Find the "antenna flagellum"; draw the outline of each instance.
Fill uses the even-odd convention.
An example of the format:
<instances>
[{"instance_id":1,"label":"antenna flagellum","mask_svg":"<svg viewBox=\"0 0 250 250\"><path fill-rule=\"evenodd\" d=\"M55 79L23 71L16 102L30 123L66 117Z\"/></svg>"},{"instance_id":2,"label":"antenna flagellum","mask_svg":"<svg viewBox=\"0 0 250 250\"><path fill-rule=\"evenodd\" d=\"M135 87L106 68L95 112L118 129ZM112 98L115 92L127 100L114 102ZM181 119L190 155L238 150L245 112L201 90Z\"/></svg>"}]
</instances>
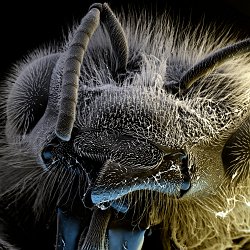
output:
<instances>
[{"instance_id":1,"label":"antenna flagellum","mask_svg":"<svg viewBox=\"0 0 250 250\"><path fill-rule=\"evenodd\" d=\"M111 43L117 59L116 71L126 69L128 58L128 47L126 37L121 25L112 11L106 3L103 4L97 3L90 7L89 11L83 19L74 36L69 48L66 52L66 56L62 79L62 87L60 105L59 113L56 128L56 135L61 139L65 141L69 141L75 120L78 95L79 79L82 62L90 40L96 30L100 24L100 13L103 25L104 24L110 36Z\"/></svg>"},{"instance_id":2,"label":"antenna flagellum","mask_svg":"<svg viewBox=\"0 0 250 250\"><path fill-rule=\"evenodd\" d=\"M209 55L202 60L197 63L186 72L181 78L179 82L179 84L181 91L184 91L189 89L192 87L193 83L200 79L201 77L210 72L214 70L222 64L232 57L240 55L246 53L250 52L250 40L249 38L244 40L228 46L218 50Z\"/></svg>"}]
</instances>

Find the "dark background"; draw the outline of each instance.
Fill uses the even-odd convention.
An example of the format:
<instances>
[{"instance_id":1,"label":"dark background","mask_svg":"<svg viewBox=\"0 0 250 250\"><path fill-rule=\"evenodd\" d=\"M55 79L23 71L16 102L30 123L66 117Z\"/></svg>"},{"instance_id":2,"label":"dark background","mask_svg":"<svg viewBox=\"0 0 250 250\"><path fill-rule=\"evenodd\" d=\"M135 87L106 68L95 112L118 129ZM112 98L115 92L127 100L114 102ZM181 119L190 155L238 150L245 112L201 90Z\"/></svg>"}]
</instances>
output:
<instances>
[{"instance_id":1,"label":"dark background","mask_svg":"<svg viewBox=\"0 0 250 250\"><path fill-rule=\"evenodd\" d=\"M0 53L1 57L0 78L4 77L11 64L22 58L26 54L40 45L63 38L63 31L66 35L68 29L74 21L79 21L87 11L91 3L96 1L84 0L71 0L67 2L56 0L44 0L40 1L27 2L23 1L1 1L0 8L1 13L0 18L1 38L0 36L1 45L1 49ZM227 26L232 26L232 31L238 32L241 37L250 37L250 0L211 0L207 1L197 0L168 0L148 1L136 0L132 1L110 0L108 2L113 10L118 10L122 6L126 11L128 4L138 9L143 7L148 9L151 8L160 12L165 10L170 11L171 17L180 17L189 21L191 15L191 23L196 24L203 17L205 25L212 22L222 23Z\"/></svg>"}]
</instances>

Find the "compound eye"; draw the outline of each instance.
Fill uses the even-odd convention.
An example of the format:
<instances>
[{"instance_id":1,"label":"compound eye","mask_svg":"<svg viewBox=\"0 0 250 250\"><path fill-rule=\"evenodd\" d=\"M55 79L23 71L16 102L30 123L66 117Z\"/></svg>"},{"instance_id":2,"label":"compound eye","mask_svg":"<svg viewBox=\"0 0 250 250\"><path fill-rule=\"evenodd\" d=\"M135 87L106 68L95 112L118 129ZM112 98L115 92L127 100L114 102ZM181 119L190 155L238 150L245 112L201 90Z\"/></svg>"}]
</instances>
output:
<instances>
[{"instance_id":1,"label":"compound eye","mask_svg":"<svg viewBox=\"0 0 250 250\"><path fill-rule=\"evenodd\" d=\"M41 154L42 159L45 164L46 164L50 163L52 159L54 156L55 144L50 144L46 146L45 146L42 151Z\"/></svg>"}]
</instances>

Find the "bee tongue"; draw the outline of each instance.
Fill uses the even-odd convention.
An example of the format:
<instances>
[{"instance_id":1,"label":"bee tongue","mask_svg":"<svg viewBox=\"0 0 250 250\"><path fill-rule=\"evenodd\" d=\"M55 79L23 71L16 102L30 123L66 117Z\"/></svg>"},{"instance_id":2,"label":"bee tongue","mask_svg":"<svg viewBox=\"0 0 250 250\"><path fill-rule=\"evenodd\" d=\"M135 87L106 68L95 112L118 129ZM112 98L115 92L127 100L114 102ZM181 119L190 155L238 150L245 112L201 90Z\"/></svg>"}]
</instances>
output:
<instances>
[{"instance_id":1,"label":"bee tongue","mask_svg":"<svg viewBox=\"0 0 250 250\"><path fill-rule=\"evenodd\" d=\"M126 249L135 250L140 250L142 247L144 239L144 234L146 230L136 229L132 227L127 226L129 223L118 221L113 221L112 214L112 209L102 210L98 208L94 211L90 225L88 231L81 249L88 250L94 249L99 250L122 250Z\"/></svg>"},{"instance_id":2,"label":"bee tongue","mask_svg":"<svg viewBox=\"0 0 250 250\"><path fill-rule=\"evenodd\" d=\"M109 250L124 250L122 249L140 250L142 247L144 240L144 234L146 230L136 231L127 231L123 229L110 229L109 232Z\"/></svg>"},{"instance_id":3,"label":"bee tongue","mask_svg":"<svg viewBox=\"0 0 250 250\"><path fill-rule=\"evenodd\" d=\"M67 216L62 210L58 209L58 226L57 239L56 250L74 250L78 249L91 250L93 249L98 250L121 250L125 249L136 250L140 250L142 247L144 239L144 234L147 229L137 229L130 227L126 226L126 223L118 223L112 220L112 209L102 210L96 207L93 213L90 224L86 235L79 236L82 232L81 221L73 217ZM79 246L79 242L84 242L81 244ZM80 238L84 237L84 239Z\"/></svg>"},{"instance_id":4,"label":"bee tongue","mask_svg":"<svg viewBox=\"0 0 250 250\"><path fill-rule=\"evenodd\" d=\"M56 246L55 250L76 250L78 245L78 243L82 229L81 225L81 221L75 217L72 216L63 211L60 207L57 210L57 229Z\"/></svg>"},{"instance_id":5,"label":"bee tongue","mask_svg":"<svg viewBox=\"0 0 250 250\"><path fill-rule=\"evenodd\" d=\"M146 231L146 229L136 229L120 227L116 227L112 228L111 226L108 231L109 246L109 250L123 250L128 249L135 250L139 250L142 248L144 240L144 235Z\"/></svg>"}]
</instances>

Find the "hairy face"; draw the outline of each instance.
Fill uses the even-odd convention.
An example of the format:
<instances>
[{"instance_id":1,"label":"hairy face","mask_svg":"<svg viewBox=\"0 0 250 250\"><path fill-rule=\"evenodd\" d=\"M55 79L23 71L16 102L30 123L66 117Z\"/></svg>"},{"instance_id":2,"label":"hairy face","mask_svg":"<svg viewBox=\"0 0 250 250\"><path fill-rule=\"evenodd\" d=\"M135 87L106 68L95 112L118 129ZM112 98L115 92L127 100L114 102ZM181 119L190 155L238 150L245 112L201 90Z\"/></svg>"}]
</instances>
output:
<instances>
[{"instance_id":1,"label":"hairy face","mask_svg":"<svg viewBox=\"0 0 250 250\"><path fill-rule=\"evenodd\" d=\"M60 250L64 245L68 249L148 249L150 242L157 241L156 247L166 249L213 249L245 246L250 239L249 188L250 142L249 118L250 94L249 55L250 39L235 42L223 37L218 40L210 31L187 31L184 41L178 39L176 33L181 27L175 27L165 15L154 22L147 16L143 16L138 20L132 17L121 25L107 4L94 4L62 48L34 53L28 63L20 64L13 77L9 79L4 106L7 115L2 151L1 166L3 187L0 196L2 202L0 214L3 221L17 221L28 233L32 227L37 240L47 240L49 249L54 245ZM32 245L32 241L22 244L20 238L11 236L15 231L8 225L6 231L17 246ZM47 229L39 232L38 227ZM149 19L145 25L143 19ZM29 217L24 212L29 211Z\"/></svg>"}]
</instances>

